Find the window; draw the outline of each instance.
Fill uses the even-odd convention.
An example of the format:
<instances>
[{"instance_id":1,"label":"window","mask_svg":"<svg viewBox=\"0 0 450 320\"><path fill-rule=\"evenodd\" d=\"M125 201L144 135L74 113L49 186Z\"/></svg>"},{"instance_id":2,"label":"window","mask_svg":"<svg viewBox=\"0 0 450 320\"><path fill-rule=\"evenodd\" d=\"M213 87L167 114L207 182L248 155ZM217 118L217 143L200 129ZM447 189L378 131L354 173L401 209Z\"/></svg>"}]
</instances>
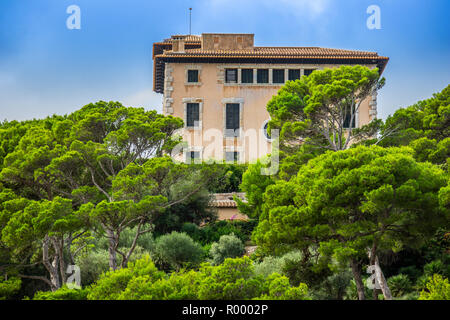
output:
<instances>
[{"instance_id":1,"label":"window","mask_svg":"<svg viewBox=\"0 0 450 320\"><path fill-rule=\"evenodd\" d=\"M225 72L225 79L226 83L237 83L237 69L226 69Z\"/></svg>"},{"instance_id":2,"label":"window","mask_svg":"<svg viewBox=\"0 0 450 320\"><path fill-rule=\"evenodd\" d=\"M311 74L315 69L304 69L304 75L307 76Z\"/></svg>"},{"instance_id":3,"label":"window","mask_svg":"<svg viewBox=\"0 0 450 320\"><path fill-rule=\"evenodd\" d=\"M198 151L190 151L186 152L186 163L188 163L188 164L196 162L196 160L200 159L200 152Z\"/></svg>"},{"instance_id":4,"label":"window","mask_svg":"<svg viewBox=\"0 0 450 320\"><path fill-rule=\"evenodd\" d=\"M352 115L351 111L350 113L350 108L346 108L344 115L344 119L343 126L345 128L350 128L350 122ZM351 127L354 128L355 128L356 118L356 114L354 114ZM353 114L355 110L353 106Z\"/></svg>"},{"instance_id":5,"label":"window","mask_svg":"<svg viewBox=\"0 0 450 320\"><path fill-rule=\"evenodd\" d=\"M225 158L226 162L238 162L239 160L239 152L233 151L226 151L225 154Z\"/></svg>"},{"instance_id":6,"label":"window","mask_svg":"<svg viewBox=\"0 0 450 320\"><path fill-rule=\"evenodd\" d=\"M269 120L266 120L263 125L263 132L266 139L270 141L272 139L271 136L268 131L268 124Z\"/></svg>"},{"instance_id":7,"label":"window","mask_svg":"<svg viewBox=\"0 0 450 320\"><path fill-rule=\"evenodd\" d=\"M187 77L188 77L187 81L190 83L197 83L198 81L199 71L197 70L188 70Z\"/></svg>"},{"instance_id":8,"label":"window","mask_svg":"<svg viewBox=\"0 0 450 320\"><path fill-rule=\"evenodd\" d=\"M285 70L283 69L273 69L273 83L284 83L285 81Z\"/></svg>"},{"instance_id":9,"label":"window","mask_svg":"<svg viewBox=\"0 0 450 320\"><path fill-rule=\"evenodd\" d=\"M225 135L234 137L235 136L239 136L240 120L240 104L238 103L227 103L226 106L226 125L225 129L226 129Z\"/></svg>"},{"instance_id":10,"label":"window","mask_svg":"<svg viewBox=\"0 0 450 320\"><path fill-rule=\"evenodd\" d=\"M257 72L257 83L268 83L269 81L269 70L267 69L258 69Z\"/></svg>"},{"instance_id":11,"label":"window","mask_svg":"<svg viewBox=\"0 0 450 320\"><path fill-rule=\"evenodd\" d=\"M186 127L198 127L199 121L199 103L187 103L186 106Z\"/></svg>"},{"instance_id":12,"label":"window","mask_svg":"<svg viewBox=\"0 0 450 320\"><path fill-rule=\"evenodd\" d=\"M300 69L289 69L288 74L288 80L295 80L300 79Z\"/></svg>"},{"instance_id":13,"label":"window","mask_svg":"<svg viewBox=\"0 0 450 320\"><path fill-rule=\"evenodd\" d=\"M253 83L253 69L242 69L241 72L241 82L244 83Z\"/></svg>"}]
</instances>

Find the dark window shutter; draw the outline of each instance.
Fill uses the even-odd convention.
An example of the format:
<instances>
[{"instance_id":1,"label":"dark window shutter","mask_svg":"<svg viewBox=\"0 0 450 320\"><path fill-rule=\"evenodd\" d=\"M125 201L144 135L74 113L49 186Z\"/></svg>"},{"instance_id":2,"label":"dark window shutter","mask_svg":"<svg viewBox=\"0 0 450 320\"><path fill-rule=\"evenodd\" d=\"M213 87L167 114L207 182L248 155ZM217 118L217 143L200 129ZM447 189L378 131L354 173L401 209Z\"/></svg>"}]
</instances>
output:
<instances>
[{"instance_id":1,"label":"dark window shutter","mask_svg":"<svg viewBox=\"0 0 450 320\"><path fill-rule=\"evenodd\" d=\"M273 69L273 83L284 83L285 81L285 70L283 69Z\"/></svg>"},{"instance_id":2,"label":"dark window shutter","mask_svg":"<svg viewBox=\"0 0 450 320\"><path fill-rule=\"evenodd\" d=\"M288 74L289 80L295 80L300 79L300 69L290 69Z\"/></svg>"},{"instance_id":3,"label":"dark window shutter","mask_svg":"<svg viewBox=\"0 0 450 320\"><path fill-rule=\"evenodd\" d=\"M187 127L193 127L195 126L195 122L198 122L199 120L199 103L187 103L187 107L186 124Z\"/></svg>"},{"instance_id":4,"label":"dark window shutter","mask_svg":"<svg viewBox=\"0 0 450 320\"><path fill-rule=\"evenodd\" d=\"M244 83L253 83L253 69L242 69L241 72L241 82Z\"/></svg>"},{"instance_id":5,"label":"dark window shutter","mask_svg":"<svg viewBox=\"0 0 450 320\"><path fill-rule=\"evenodd\" d=\"M345 112L344 117L343 127L346 128L350 128L350 121L352 114L349 109L350 108L346 108ZM351 126L353 128L355 128L356 118L354 115L353 120ZM353 114L354 112L354 106L353 108Z\"/></svg>"},{"instance_id":6,"label":"dark window shutter","mask_svg":"<svg viewBox=\"0 0 450 320\"><path fill-rule=\"evenodd\" d=\"M226 83L237 83L237 69L226 69L225 72L225 79Z\"/></svg>"},{"instance_id":7,"label":"dark window shutter","mask_svg":"<svg viewBox=\"0 0 450 320\"><path fill-rule=\"evenodd\" d=\"M188 70L188 82L198 82L198 70Z\"/></svg>"},{"instance_id":8,"label":"dark window shutter","mask_svg":"<svg viewBox=\"0 0 450 320\"><path fill-rule=\"evenodd\" d=\"M231 103L226 105L226 129L229 130L236 130L240 128L240 105L236 103Z\"/></svg>"},{"instance_id":9,"label":"dark window shutter","mask_svg":"<svg viewBox=\"0 0 450 320\"><path fill-rule=\"evenodd\" d=\"M269 81L269 76L268 69L258 69L257 72L257 82L260 83L268 83Z\"/></svg>"}]
</instances>

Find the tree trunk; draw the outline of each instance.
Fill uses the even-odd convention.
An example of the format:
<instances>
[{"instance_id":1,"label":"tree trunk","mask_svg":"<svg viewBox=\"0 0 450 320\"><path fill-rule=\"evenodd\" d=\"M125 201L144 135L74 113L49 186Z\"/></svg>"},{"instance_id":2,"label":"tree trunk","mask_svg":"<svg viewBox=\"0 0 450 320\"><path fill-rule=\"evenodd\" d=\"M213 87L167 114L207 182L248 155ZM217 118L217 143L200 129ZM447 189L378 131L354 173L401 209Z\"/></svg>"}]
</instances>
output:
<instances>
[{"instance_id":1,"label":"tree trunk","mask_svg":"<svg viewBox=\"0 0 450 320\"><path fill-rule=\"evenodd\" d=\"M117 270L117 262L116 249L117 245L116 243L117 241L113 231L107 230L107 234L109 243L108 249L109 257L109 265L110 269L115 270L113 271Z\"/></svg>"},{"instance_id":2,"label":"tree trunk","mask_svg":"<svg viewBox=\"0 0 450 320\"><path fill-rule=\"evenodd\" d=\"M369 252L369 256L370 264L371 265L375 266L375 280L379 285L382 292L385 300L392 300L392 296L389 288L380 266L378 257L376 254L376 249L377 247L375 243ZM378 299L376 286L374 286L374 290L373 294L375 298L375 294L376 295L376 299Z\"/></svg>"},{"instance_id":3,"label":"tree trunk","mask_svg":"<svg viewBox=\"0 0 450 320\"><path fill-rule=\"evenodd\" d=\"M381 269L379 265L378 257L376 255L375 257L375 267L376 265L375 271L376 279L378 282L381 288L381 290L384 296L385 300L393 300L392 295L388 286L385 278Z\"/></svg>"},{"instance_id":4,"label":"tree trunk","mask_svg":"<svg viewBox=\"0 0 450 320\"><path fill-rule=\"evenodd\" d=\"M52 262L50 262L50 258L48 252L50 239L49 239L48 235L46 235L43 242L43 253L42 259L43 257L43 263L45 267L49 273L50 274L51 290L54 291L60 288L61 286L58 269L58 256L56 253L55 255Z\"/></svg>"},{"instance_id":5,"label":"tree trunk","mask_svg":"<svg viewBox=\"0 0 450 320\"><path fill-rule=\"evenodd\" d=\"M351 267L353 276L356 284L358 296L358 300L365 300L364 285L361 276L361 267L359 263L359 262L354 259L351 262Z\"/></svg>"}]
</instances>

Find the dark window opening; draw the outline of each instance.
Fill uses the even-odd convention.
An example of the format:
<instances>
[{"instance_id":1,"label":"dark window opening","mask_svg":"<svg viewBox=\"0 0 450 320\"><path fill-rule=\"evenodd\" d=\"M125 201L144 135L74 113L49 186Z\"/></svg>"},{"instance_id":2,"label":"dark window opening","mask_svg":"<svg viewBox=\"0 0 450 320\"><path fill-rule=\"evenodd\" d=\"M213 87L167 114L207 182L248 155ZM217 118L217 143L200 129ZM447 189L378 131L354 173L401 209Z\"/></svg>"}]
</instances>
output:
<instances>
[{"instance_id":1,"label":"dark window opening","mask_svg":"<svg viewBox=\"0 0 450 320\"><path fill-rule=\"evenodd\" d=\"M315 69L304 69L304 74L305 76L309 76Z\"/></svg>"},{"instance_id":2,"label":"dark window opening","mask_svg":"<svg viewBox=\"0 0 450 320\"><path fill-rule=\"evenodd\" d=\"M253 69L242 69L241 72L241 82L244 83L253 83Z\"/></svg>"},{"instance_id":3,"label":"dark window opening","mask_svg":"<svg viewBox=\"0 0 450 320\"><path fill-rule=\"evenodd\" d=\"M292 81L295 80L300 79L300 69L289 69L288 75L288 79Z\"/></svg>"},{"instance_id":4,"label":"dark window opening","mask_svg":"<svg viewBox=\"0 0 450 320\"><path fill-rule=\"evenodd\" d=\"M343 127L346 128L350 128L350 122L352 115L352 113L354 114L353 117L352 123L351 124L351 128L355 128L356 120L356 116L354 106L352 109L353 111L354 112L350 112L350 108L348 107L347 107L344 114L344 118Z\"/></svg>"},{"instance_id":5,"label":"dark window opening","mask_svg":"<svg viewBox=\"0 0 450 320\"><path fill-rule=\"evenodd\" d=\"M197 127L199 122L199 103L187 103L186 118L186 126L189 127Z\"/></svg>"},{"instance_id":6,"label":"dark window opening","mask_svg":"<svg viewBox=\"0 0 450 320\"><path fill-rule=\"evenodd\" d=\"M266 138L270 140L271 139L271 135L268 132L268 122L266 122L263 128L263 131Z\"/></svg>"},{"instance_id":7,"label":"dark window opening","mask_svg":"<svg viewBox=\"0 0 450 320\"><path fill-rule=\"evenodd\" d=\"M226 69L225 72L225 79L226 83L237 83L237 69Z\"/></svg>"},{"instance_id":8,"label":"dark window opening","mask_svg":"<svg viewBox=\"0 0 450 320\"><path fill-rule=\"evenodd\" d=\"M285 81L285 70L283 69L273 69L273 83L284 83Z\"/></svg>"},{"instance_id":9,"label":"dark window opening","mask_svg":"<svg viewBox=\"0 0 450 320\"><path fill-rule=\"evenodd\" d=\"M257 72L257 83L269 83L269 70L267 69L258 69Z\"/></svg>"},{"instance_id":10,"label":"dark window opening","mask_svg":"<svg viewBox=\"0 0 450 320\"><path fill-rule=\"evenodd\" d=\"M194 83L198 82L198 77L199 73L198 70L188 70L188 82L192 82Z\"/></svg>"},{"instance_id":11,"label":"dark window opening","mask_svg":"<svg viewBox=\"0 0 450 320\"><path fill-rule=\"evenodd\" d=\"M240 105L237 103L229 103L227 104L226 105L226 136L239 136L240 120Z\"/></svg>"}]
</instances>

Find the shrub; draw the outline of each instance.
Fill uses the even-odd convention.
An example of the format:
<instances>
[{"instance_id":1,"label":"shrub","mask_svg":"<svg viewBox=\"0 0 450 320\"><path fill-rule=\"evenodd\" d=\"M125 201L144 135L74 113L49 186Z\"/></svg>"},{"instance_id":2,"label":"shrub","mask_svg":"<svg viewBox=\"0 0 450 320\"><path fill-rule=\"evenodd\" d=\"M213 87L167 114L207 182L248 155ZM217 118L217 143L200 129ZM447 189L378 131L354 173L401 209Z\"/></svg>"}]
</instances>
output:
<instances>
[{"instance_id":1,"label":"shrub","mask_svg":"<svg viewBox=\"0 0 450 320\"><path fill-rule=\"evenodd\" d=\"M84 286L91 284L99 278L101 274L109 270L109 258L108 251L103 249L97 250L92 250L82 255L76 257L76 265L80 266L80 271L81 285Z\"/></svg>"},{"instance_id":2,"label":"shrub","mask_svg":"<svg viewBox=\"0 0 450 320\"><path fill-rule=\"evenodd\" d=\"M197 298L196 293L196 284L199 277L199 274L192 270L187 272L172 273L169 277L162 278L156 281L152 281L148 276L143 276L132 279L129 283L126 289L119 297L119 299L132 300L192 300Z\"/></svg>"},{"instance_id":3,"label":"shrub","mask_svg":"<svg viewBox=\"0 0 450 320\"><path fill-rule=\"evenodd\" d=\"M202 247L186 234L184 233L173 232L170 234L164 235L158 238L152 253L152 257L156 263L164 268L172 268L178 271L183 265L190 264L196 264L200 262L203 254Z\"/></svg>"},{"instance_id":4,"label":"shrub","mask_svg":"<svg viewBox=\"0 0 450 320\"><path fill-rule=\"evenodd\" d=\"M263 259L263 261L259 263L255 263L254 266L255 274L260 276L267 277L274 273L283 274L284 261L282 257L278 257L268 256Z\"/></svg>"},{"instance_id":5,"label":"shrub","mask_svg":"<svg viewBox=\"0 0 450 320\"><path fill-rule=\"evenodd\" d=\"M419 300L450 300L450 284L447 278L445 278L438 274L434 274L430 279L426 285L427 290L422 290L419 297Z\"/></svg>"},{"instance_id":6,"label":"shrub","mask_svg":"<svg viewBox=\"0 0 450 320\"><path fill-rule=\"evenodd\" d=\"M21 286L21 278L11 277L9 279L4 281L0 281L0 300L5 300L9 298L20 290Z\"/></svg>"},{"instance_id":7,"label":"shrub","mask_svg":"<svg viewBox=\"0 0 450 320\"><path fill-rule=\"evenodd\" d=\"M289 284L289 280L288 278L277 273L273 273L265 280L266 284L268 293L262 295L257 299L283 300L308 300L308 289L305 283L300 283L298 287L293 287Z\"/></svg>"},{"instance_id":8,"label":"shrub","mask_svg":"<svg viewBox=\"0 0 450 320\"><path fill-rule=\"evenodd\" d=\"M432 276L435 274L439 274L445 277L449 274L448 269L449 271L449 266L445 266L443 262L440 260L436 260L429 263L424 266L424 274L427 276Z\"/></svg>"},{"instance_id":9,"label":"shrub","mask_svg":"<svg viewBox=\"0 0 450 320\"><path fill-rule=\"evenodd\" d=\"M307 287L304 283L296 287L290 286L288 278L279 274L275 273L266 278L255 275L252 261L247 257L233 259L227 258L222 265L216 266L210 266L206 264L199 271L205 275L201 279L198 289L198 298L204 300L212 300L223 299L227 300L242 299L298 299L302 300L309 299L307 292Z\"/></svg>"},{"instance_id":10,"label":"shrub","mask_svg":"<svg viewBox=\"0 0 450 320\"><path fill-rule=\"evenodd\" d=\"M233 258L241 256L245 253L245 249L242 241L233 234L231 235L224 235L220 237L219 242L212 244L210 252L212 259L213 264L217 265L222 263L226 258Z\"/></svg>"},{"instance_id":11,"label":"shrub","mask_svg":"<svg viewBox=\"0 0 450 320\"><path fill-rule=\"evenodd\" d=\"M232 221L223 220L212 223L202 227L199 227L192 223L186 223L182 226L181 231L186 233L196 241L204 245L210 243L219 241L220 237L224 235L228 235L233 234L239 238L243 242L250 240L253 229L256 227L258 221L256 220L242 221L238 220Z\"/></svg>"},{"instance_id":12,"label":"shrub","mask_svg":"<svg viewBox=\"0 0 450 320\"><path fill-rule=\"evenodd\" d=\"M142 276L147 276L149 280L154 281L162 278L166 275L157 269L154 264L150 259L149 255L145 255L143 258L133 263L129 263L129 266L115 271L109 271L101 275L100 279L92 287L88 295L88 300L115 300L119 299L121 294L127 287L129 282L134 278Z\"/></svg>"},{"instance_id":13,"label":"shrub","mask_svg":"<svg viewBox=\"0 0 450 320\"><path fill-rule=\"evenodd\" d=\"M408 293L412 290L412 284L408 276L401 274L391 277L387 280L388 287L389 287L391 292L394 297L400 297Z\"/></svg>"},{"instance_id":14,"label":"shrub","mask_svg":"<svg viewBox=\"0 0 450 320\"><path fill-rule=\"evenodd\" d=\"M296 287L290 286L289 281L285 276L274 274L267 278L255 275L252 262L248 257L232 259L226 259L224 263L218 266L213 266L205 262L198 271L188 271L174 272L169 276L157 271L155 267L147 257L126 268L104 274L97 284L93 286L87 298L92 299L143 299L147 300L186 299L298 299L309 299L306 285L302 284Z\"/></svg>"},{"instance_id":15,"label":"shrub","mask_svg":"<svg viewBox=\"0 0 450 320\"><path fill-rule=\"evenodd\" d=\"M34 295L33 300L87 300L87 296L89 292L88 288L76 289L69 289L66 285L53 292L49 291L44 291L46 292L40 291Z\"/></svg>"}]
</instances>

